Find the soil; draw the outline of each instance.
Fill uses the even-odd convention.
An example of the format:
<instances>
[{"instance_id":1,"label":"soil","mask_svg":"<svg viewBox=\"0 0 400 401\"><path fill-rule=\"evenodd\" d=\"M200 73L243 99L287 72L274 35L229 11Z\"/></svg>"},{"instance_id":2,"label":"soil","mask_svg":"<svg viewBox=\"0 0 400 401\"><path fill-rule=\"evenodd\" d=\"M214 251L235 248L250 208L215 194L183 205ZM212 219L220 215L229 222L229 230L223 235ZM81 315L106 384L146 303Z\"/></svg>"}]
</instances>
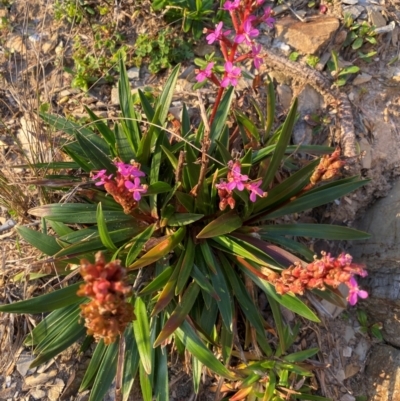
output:
<instances>
[{"instance_id":1,"label":"soil","mask_svg":"<svg viewBox=\"0 0 400 401\"><path fill-rule=\"evenodd\" d=\"M27 212L28 208L44 203L54 195L32 186L37 172L26 167L10 168L15 164L22 165L36 161L46 162L60 160L64 157L57 149L58 137L48 137L35 112L45 103L52 111L79 119L85 116L84 104L103 117L112 117L118 114L118 101L115 97L115 84L107 82L104 74L86 91L71 88L72 75L68 71L73 68L73 38L79 35L84 46L94 47L92 30L93 24L113 21L124 36L125 43L133 47L139 33L156 31L165 24L161 15L152 13L149 2L123 1L98 21L90 20L90 24L72 24L64 19L55 19L56 1L16 0L0 6L0 149L3 166L0 184L6 179L13 197L0 194L0 247L2 255L0 274L0 303L6 303L40 294L48 284L45 280L29 281L29 275L38 271L38 252L19 239L14 228L2 229L2 225L12 220L26 226L40 225ZM367 64L348 48L340 48L341 64L352 63L361 69L366 82L358 83L353 76L341 90L346 92L352 104L359 156L348 163L356 167L352 170L371 180L365 187L333 204L317 210L305 217L351 226L379 198L386 196L394 180L400 173L400 125L399 4L390 0L382 0L372 11L395 23L394 30L377 36L376 53ZM23 338L40 320L41 316L24 316L1 314L0 319L0 400L86 400L89 393L77 393L91 351L79 356L76 345L43 366L30 371L31 350L22 345ZM298 341L300 349L316 346L320 348L315 386L319 393L334 400L349 401L366 394L362 382L375 379L368 376L369 353L372 345L378 342L371 334L362 332L355 310L343 311L310 298L323 322L320 326L305 322ZM276 72L271 74L278 90L277 116L284 116L292 96L301 96L301 118L314 113L331 119L332 123L322 124L318 133L309 125L297 126L298 132L314 132L309 139L312 143L332 143L335 108L329 105L309 86ZM170 353L170 396L173 401L214 399L216 380L205 373L202 389L198 396L194 395L189 367ZM199 119L196 109L197 95L192 91L194 72L193 59L183 64L171 114L178 114L181 100L189 105L192 119ZM152 76L144 62L140 67L140 76L132 81L134 87L150 86L156 92L161 89L168 71ZM348 4L327 3L327 14L338 19L341 23L335 37L342 36L344 11ZM291 2L296 15L322 17L317 8L309 8L306 1ZM347 244L310 243L316 253L322 249L345 249ZM277 43L274 31L264 29L262 44L268 47ZM338 44L332 37L318 52L321 60ZM246 98L240 95L252 93L249 81L243 81L238 91L238 104ZM275 8L277 21L293 13L289 11L281 13L282 5L268 4ZM366 20L373 18L367 10L372 3L358 1ZM203 40L196 44L195 55L210 51ZM208 102L213 103L211 86L201 92ZM51 272L51 265L40 264L41 272ZM132 394L131 400L141 400L137 387ZM286 310L288 322L295 318ZM106 399L112 400L114 396L112 389ZM21 274L22 280L15 280L16 274ZM333 79L325 70L324 75Z\"/></svg>"}]
</instances>

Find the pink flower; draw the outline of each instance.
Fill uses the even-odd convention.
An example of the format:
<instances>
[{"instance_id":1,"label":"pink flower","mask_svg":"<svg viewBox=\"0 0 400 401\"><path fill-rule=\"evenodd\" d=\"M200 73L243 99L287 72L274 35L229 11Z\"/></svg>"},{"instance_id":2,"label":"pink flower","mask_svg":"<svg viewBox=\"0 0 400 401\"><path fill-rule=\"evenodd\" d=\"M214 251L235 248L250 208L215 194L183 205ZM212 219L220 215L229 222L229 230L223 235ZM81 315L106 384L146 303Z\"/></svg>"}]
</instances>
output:
<instances>
[{"instance_id":1,"label":"pink flower","mask_svg":"<svg viewBox=\"0 0 400 401\"><path fill-rule=\"evenodd\" d=\"M235 0L233 1L227 1L224 3L223 10L229 11L233 11L239 8L240 4L240 0Z\"/></svg>"},{"instance_id":2,"label":"pink flower","mask_svg":"<svg viewBox=\"0 0 400 401\"><path fill-rule=\"evenodd\" d=\"M101 170L96 174L92 177L95 180L99 179L100 181L94 184L97 186L103 185L110 180L113 175L112 174L108 176L107 177L107 172L104 168L104 170Z\"/></svg>"},{"instance_id":3,"label":"pink flower","mask_svg":"<svg viewBox=\"0 0 400 401\"><path fill-rule=\"evenodd\" d=\"M256 6L259 6L263 4L265 0L256 0Z\"/></svg>"},{"instance_id":4,"label":"pink flower","mask_svg":"<svg viewBox=\"0 0 400 401\"><path fill-rule=\"evenodd\" d=\"M356 281L353 276L351 277L348 284L349 288L349 294L347 299L349 303L353 306L357 303L358 297L364 299L368 297L368 293L364 290L360 290Z\"/></svg>"},{"instance_id":5,"label":"pink flower","mask_svg":"<svg viewBox=\"0 0 400 401\"><path fill-rule=\"evenodd\" d=\"M132 177L144 177L145 173L141 171L140 170L137 165L131 164L126 164L122 162L115 162L116 168L117 166L118 171L122 176L127 178Z\"/></svg>"},{"instance_id":6,"label":"pink flower","mask_svg":"<svg viewBox=\"0 0 400 401\"><path fill-rule=\"evenodd\" d=\"M275 19L271 17L272 13L272 11L271 7L267 7L264 11L264 15L261 18L261 20L265 22L270 28L273 28L274 22L275 24Z\"/></svg>"},{"instance_id":7,"label":"pink flower","mask_svg":"<svg viewBox=\"0 0 400 401\"><path fill-rule=\"evenodd\" d=\"M211 77L212 71L212 69L215 63L214 62L210 62L206 67L204 70L200 70L198 74L196 75L196 79L198 82L202 82L206 79Z\"/></svg>"},{"instance_id":8,"label":"pink flower","mask_svg":"<svg viewBox=\"0 0 400 401\"><path fill-rule=\"evenodd\" d=\"M225 75L221 82L221 87L227 87L230 83L232 86L236 86L238 81L237 81L241 74L241 71L239 67L234 67L233 63L228 61L229 62L226 62L224 66L225 70Z\"/></svg>"},{"instance_id":9,"label":"pink flower","mask_svg":"<svg viewBox=\"0 0 400 401\"><path fill-rule=\"evenodd\" d=\"M137 176L135 179L134 177L134 182L128 181L125 182L125 186L129 191L133 193L133 197L135 201L139 201L141 198L141 193L146 193L147 191L147 186L145 185L141 185L140 180Z\"/></svg>"},{"instance_id":10,"label":"pink flower","mask_svg":"<svg viewBox=\"0 0 400 401\"><path fill-rule=\"evenodd\" d=\"M265 197L267 194L267 193L263 191L260 187L262 183L262 180L260 180L255 182L246 184L246 188L250 193L250 200L255 203L257 195L261 197Z\"/></svg>"},{"instance_id":11,"label":"pink flower","mask_svg":"<svg viewBox=\"0 0 400 401\"><path fill-rule=\"evenodd\" d=\"M263 61L263 57L259 55L260 52L262 47L261 44L257 44L259 45L252 45L252 50L251 55L253 58L254 67L257 69L259 69L260 68Z\"/></svg>"},{"instance_id":12,"label":"pink flower","mask_svg":"<svg viewBox=\"0 0 400 401\"><path fill-rule=\"evenodd\" d=\"M353 259L351 255L349 254L341 253L337 259L343 267L351 264Z\"/></svg>"},{"instance_id":13,"label":"pink flower","mask_svg":"<svg viewBox=\"0 0 400 401\"><path fill-rule=\"evenodd\" d=\"M249 47L252 43L252 39L250 39L256 37L259 35L259 31L252 26L252 21L256 18L252 17L250 17L244 22L243 27L243 33L236 36L235 41L235 43L240 43L245 42Z\"/></svg>"},{"instance_id":14,"label":"pink flower","mask_svg":"<svg viewBox=\"0 0 400 401\"><path fill-rule=\"evenodd\" d=\"M208 35L206 37L208 44L211 44L218 40L219 40L224 36L228 35L230 32L230 30L228 30L224 32L222 32L223 24L222 20L220 23L216 25L215 31L212 32Z\"/></svg>"}]
</instances>

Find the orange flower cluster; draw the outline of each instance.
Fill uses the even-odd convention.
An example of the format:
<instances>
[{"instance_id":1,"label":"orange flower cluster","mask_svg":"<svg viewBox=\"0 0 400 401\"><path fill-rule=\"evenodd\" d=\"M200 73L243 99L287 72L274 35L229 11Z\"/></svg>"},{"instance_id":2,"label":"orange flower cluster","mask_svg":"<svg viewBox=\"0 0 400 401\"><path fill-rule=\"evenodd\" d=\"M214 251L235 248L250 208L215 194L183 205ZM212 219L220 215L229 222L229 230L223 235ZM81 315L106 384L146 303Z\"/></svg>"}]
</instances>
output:
<instances>
[{"instance_id":1,"label":"orange flower cluster","mask_svg":"<svg viewBox=\"0 0 400 401\"><path fill-rule=\"evenodd\" d=\"M109 344L115 341L118 335L123 333L127 324L131 322L135 318L132 305L126 302L126 296L130 294L131 287L124 282L126 273L124 268L120 266L120 261L117 260L106 264L102 252L97 252L94 265L85 260L81 260L81 265L80 272L85 281L80 287L76 295L91 298L90 302L80 306L81 308L81 315L84 320L88 335L93 335L96 341L103 339L105 344Z\"/></svg>"},{"instance_id":2,"label":"orange flower cluster","mask_svg":"<svg viewBox=\"0 0 400 401\"><path fill-rule=\"evenodd\" d=\"M273 283L278 294L283 294L291 292L302 295L305 290L319 289L324 290L326 285L336 288L342 283L346 284L350 289L354 298L355 284L353 275L359 275L363 277L367 275L364 266L353 263L351 255L342 253L339 257L333 258L330 254L322 253L322 256L319 260L315 255L315 260L304 267L300 263L293 265L282 271L280 275L269 276L272 285Z\"/></svg>"}]
</instances>

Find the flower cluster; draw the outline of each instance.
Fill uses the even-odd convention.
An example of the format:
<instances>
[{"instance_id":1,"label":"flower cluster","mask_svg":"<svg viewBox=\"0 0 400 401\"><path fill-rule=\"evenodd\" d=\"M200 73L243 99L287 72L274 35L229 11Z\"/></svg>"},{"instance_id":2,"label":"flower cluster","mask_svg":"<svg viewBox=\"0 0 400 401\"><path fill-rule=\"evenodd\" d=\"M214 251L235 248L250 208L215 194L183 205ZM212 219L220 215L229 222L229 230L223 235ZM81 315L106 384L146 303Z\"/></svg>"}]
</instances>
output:
<instances>
[{"instance_id":1,"label":"flower cluster","mask_svg":"<svg viewBox=\"0 0 400 401\"><path fill-rule=\"evenodd\" d=\"M259 70L264 57L260 55L261 49L261 45L255 44L254 39L259 35L260 31L254 27L261 22L265 22L269 27L273 27L274 20L271 16L272 12L270 7L267 7L261 17L256 17L254 13L264 2L264 0L229 0L224 3L223 10L228 11L231 17L234 29L234 36L230 40L231 30L224 30L223 22L219 22L215 27L215 31L206 29L207 34L206 39L209 45L218 41L225 60L223 77L220 80L213 71L216 62L209 62L203 70L197 70L197 74L196 78L198 82L202 82L208 78L223 89L230 85L236 86L241 75L241 69L234 65L247 59L253 59L254 67ZM244 54L238 54L238 44L244 44L249 47L249 51Z\"/></svg>"},{"instance_id":2,"label":"flower cluster","mask_svg":"<svg viewBox=\"0 0 400 401\"><path fill-rule=\"evenodd\" d=\"M255 203L257 195L261 197L267 196L267 192L264 192L260 187L262 183L262 179L254 182L249 182L249 178L247 175L241 174L241 166L240 161L229 161L228 166L229 170L227 176L227 181L222 180L216 186L220 200L219 206L220 210L224 210L229 205L232 210L235 206L235 201L233 197L233 192L236 188L239 191L246 189L250 192L250 200Z\"/></svg>"},{"instance_id":3,"label":"flower cluster","mask_svg":"<svg viewBox=\"0 0 400 401\"><path fill-rule=\"evenodd\" d=\"M80 272L85 281L80 287L77 293L78 296L87 297L91 298L91 302L81 305L81 315L84 320L88 335L93 335L96 341L103 339L105 344L109 344L115 341L118 335L122 333L127 325L135 318L132 305L125 301L126 296L130 294L131 288L124 282L125 276L125 269L121 267L118 260L106 264L102 252L97 252L94 265L85 260L81 260L81 265Z\"/></svg>"},{"instance_id":4,"label":"flower cluster","mask_svg":"<svg viewBox=\"0 0 400 401\"><path fill-rule=\"evenodd\" d=\"M145 173L140 170L140 165L132 160L130 164L126 164L122 162L117 161L113 163L117 166L117 173L113 180L113 174L109 175L106 170L101 170L91 177L95 180L99 180L95 185L99 186L103 185L107 192L112 195L115 201L121 204L126 214L130 214L137 205L137 203L141 198L142 194L146 193L148 186L141 184L141 178L145 177Z\"/></svg>"},{"instance_id":5,"label":"flower cluster","mask_svg":"<svg viewBox=\"0 0 400 401\"><path fill-rule=\"evenodd\" d=\"M367 298L368 294L365 290L360 290L354 276L357 275L364 277L368 274L362 265L353 263L351 255L342 253L336 259L329 254L323 253L320 259L315 258L315 260L304 267L299 263L292 266L282 271L280 275L270 274L269 279L275 286L277 293L282 294L289 292L296 294L303 294L305 290L319 289L324 291L326 285L336 288L341 284L346 284L349 288L348 302L352 305L356 304L358 297L363 298Z\"/></svg>"}]
</instances>

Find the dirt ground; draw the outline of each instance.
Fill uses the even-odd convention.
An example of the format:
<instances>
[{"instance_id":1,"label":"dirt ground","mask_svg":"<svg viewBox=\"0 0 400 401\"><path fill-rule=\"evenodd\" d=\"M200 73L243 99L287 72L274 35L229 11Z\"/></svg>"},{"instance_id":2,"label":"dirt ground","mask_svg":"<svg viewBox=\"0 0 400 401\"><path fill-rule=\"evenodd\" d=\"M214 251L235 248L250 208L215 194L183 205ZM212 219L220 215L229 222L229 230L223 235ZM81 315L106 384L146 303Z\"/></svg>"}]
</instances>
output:
<instances>
[{"instance_id":1,"label":"dirt ground","mask_svg":"<svg viewBox=\"0 0 400 401\"><path fill-rule=\"evenodd\" d=\"M91 20L89 24L78 24L56 18L56 1L44 0L15 1L0 1L0 159L3 167L0 173L0 187L9 189L1 194L0 237L1 260L0 279L0 303L6 303L40 294L48 284L45 280L28 281L29 275L38 271L38 252L18 238L14 229L4 226L13 222L33 227L41 224L26 212L29 208L46 202L55 195L34 185L41 171L25 167L11 168L11 166L39 162L62 161L64 157L59 150L57 136L49 135L36 117L37 111L44 105L53 111L79 120L85 117L84 105L88 105L101 117L112 117L118 114L118 101L115 97L115 82L108 79L118 75L112 70L99 76L96 82L90 83L87 91L70 87L74 77L74 38L79 36L82 44L98 58L104 55L94 49L93 25L98 23L104 26L111 20L124 36L124 43L133 48L138 34L157 31L163 23L162 16L152 13L148 2L124 1L117 7L110 7L109 12L98 21ZM268 3L275 11L278 22L289 16L302 20L305 16L336 18L339 24L335 31L315 53L319 55L324 75L334 81L326 68L326 57L337 44L336 38L343 37L345 12L360 13L357 18L386 27L393 23L395 28L376 36L378 44L365 50L377 52L367 63L348 47L339 49L341 66L356 65L361 69L360 74L351 76L342 90L348 95L352 105L358 154L353 163L357 172L372 181L355 193L325 208L316 210L310 218L350 225L368 209L378 198L386 196L394 180L400 173L400 68L399 37L400 3L392 0L327 2L326 16L305 0L291 2L292 11L280 4ZM363 384L367 379L370 349L378 341L369 333L362 333L356 310L342 311L310 298L310 302L324 321L318 326L305 321L299 340L303 348L316 346L320 348L315 387L321 395L342 401L351 401L366 394ZM89 353L77 356L77 348L73 347L44 366L30 371L31 350L22 346L23 337L40 321L41 316L21 316L2 314L0 318L0 400L86 400L88 393L76 394L89 359ZM298 127L299 132L305 132L311 142L326 142L335 120L335 111L311 86L272 71L278 94L278 114L283 116L293 96L300 96L300 116L318 115L318 122ZM196 397L193 391L189 369L171 357L170 370L170 397L174 401L215 399L212 389L215 379L205 376L202 392ZM183 100L191 106L192 118L196 118L196 95L192 90L194 65L192 59L183 63L174 108ZM264 47L274 46L287 57L294 51L304 54L291 39L266 28L260 40ZM158 92L168 72L153 75L144 60L132 81L133 87L150 87ZM346 243L329 244L318 241L310 244L315 252L325 249L346 249ZM197 57L211 50L202 40L194 46ZM249 91L248 82L242 81L238 93ZM51 265L40 264L41 273L51 272ZM203 93L212 102L212 91L206 88ZM141 400L136 388L131 400ZM297 28L307 36L307 25ZM287 322L296 318L287 312ZM114 396L111 389L107 399L112 400ZM22 279L14 280L19 273ZM321 117L329 117L329 123Z\"/></svg>"}]
</instances>

